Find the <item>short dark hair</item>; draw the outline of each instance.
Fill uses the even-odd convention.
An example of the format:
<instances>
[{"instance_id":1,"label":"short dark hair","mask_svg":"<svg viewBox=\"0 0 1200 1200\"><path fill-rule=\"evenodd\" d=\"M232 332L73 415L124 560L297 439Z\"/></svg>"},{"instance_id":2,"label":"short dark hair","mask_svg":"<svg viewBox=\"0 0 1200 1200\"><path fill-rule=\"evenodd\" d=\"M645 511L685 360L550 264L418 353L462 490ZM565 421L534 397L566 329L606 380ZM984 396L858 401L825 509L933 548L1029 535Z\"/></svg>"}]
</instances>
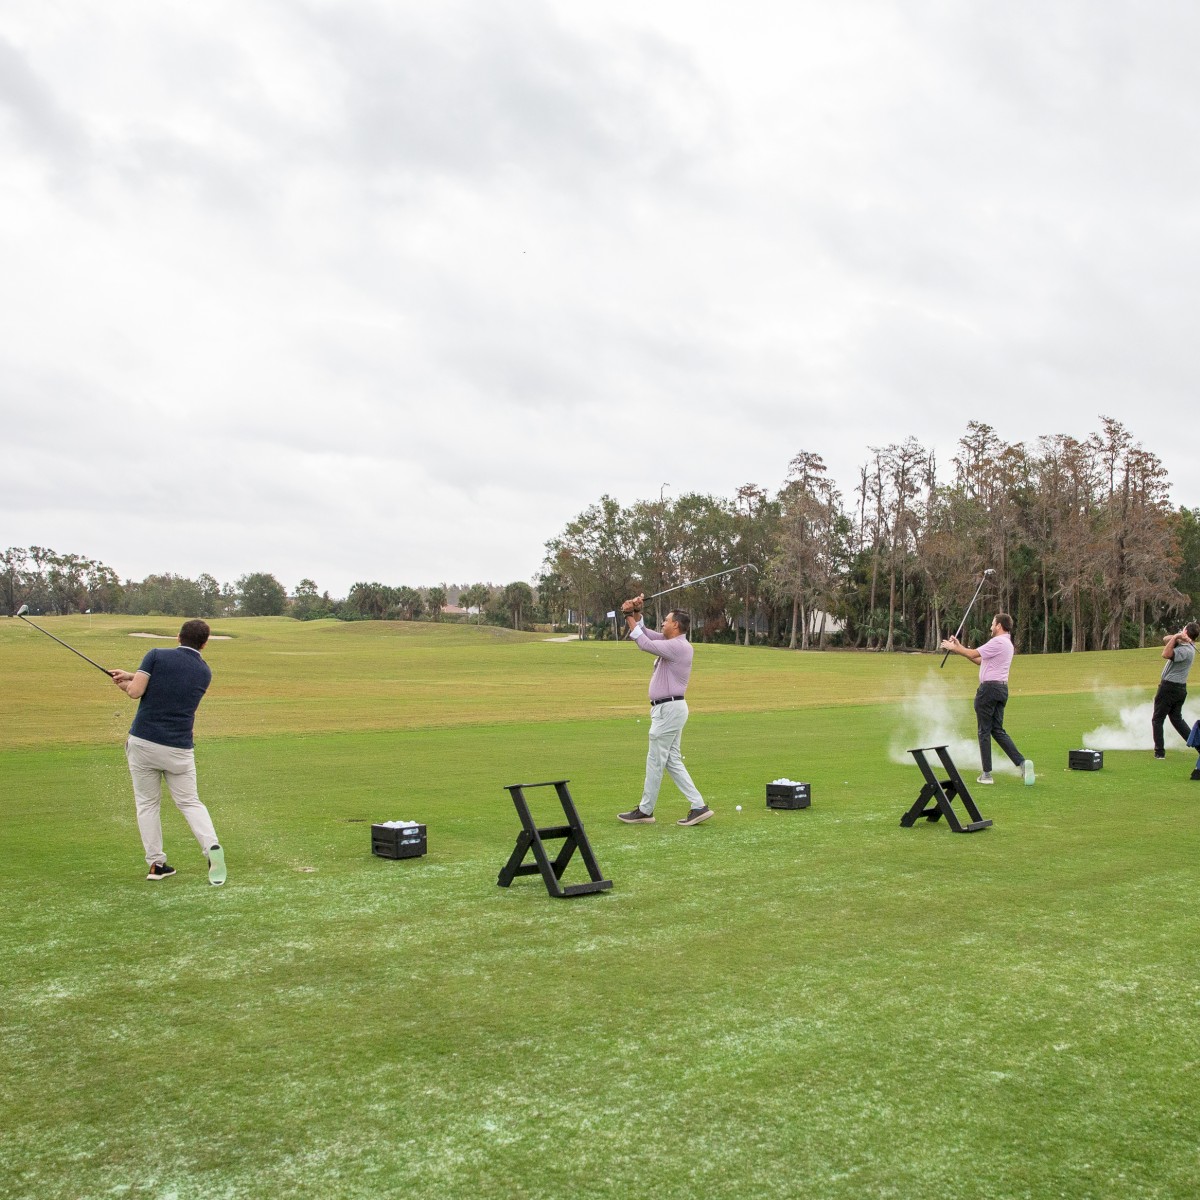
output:
<instances>
[{"instance_id":1,"label":"short dark hair","mask_svg":"<svg viewBox=\"0 0 1200 1200\"><path fill-rule=\"evenodd\" d=\"M994 615L994 621L999 624L1005 632L1011 635L1014 625L1013 618L1007 613L1001 612Z\"/></svg>"},{"instance_id":2,"label":"short dark hair","mask_svg":"<svg viewBox=\"0 0 1200 1200\"><path fill-rule=\"evenodd\" d=\"M1185 631L1191 640L1196 640L1200 635L1200 625L1194 621L1188 623L1185 627Z\"/></svg>"},{"instance_id":3,"label":"short dark hair","mask_svg":"<svg viewBox=\"0 0 1200 1200\"><path fill-rule=\"evenodd\" d=\"M179 635L179 640L182 645L198 650L202 650L210 636L210 627L206 622L200 619L190 619L182 625Z\"/></svg>"},{"instance_id":4,"label":"short dark hair","mask_svg":"<svg viewBox=\"0 0 1200 1200\"><path fill-rule=\"evenodd\" d=\"M688 635L690 628L691 618L689 613L684 610L672 610L667 616L673 616L683 635Z\"/></svg>"}]
</instances>

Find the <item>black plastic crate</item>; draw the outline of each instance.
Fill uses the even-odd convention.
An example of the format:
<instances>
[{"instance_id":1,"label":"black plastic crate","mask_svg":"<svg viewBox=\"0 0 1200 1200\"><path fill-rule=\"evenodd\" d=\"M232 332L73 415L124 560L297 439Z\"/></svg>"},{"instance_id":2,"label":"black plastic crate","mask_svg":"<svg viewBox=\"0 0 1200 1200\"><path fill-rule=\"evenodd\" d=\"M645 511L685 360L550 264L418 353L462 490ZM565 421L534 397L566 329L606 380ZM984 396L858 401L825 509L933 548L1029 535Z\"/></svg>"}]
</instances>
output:
<instances>
[{"instance_id":1,"label":"black plastic crate","mask_svg":"<svg viewBox=\"0 0 1200 1200\"><path fill-rule=\"evenodd\" d=\"M793 810L808 808L811 802L810 785L806 783L785 784L766 784L766 804L768 808Z\"/></svg>"},{"instance_id":2,"label":"black plastic crate","mask_svg":"<svg viewBox=\"0 0 1200 1200\"><path fill-rule=\"evenodd\" d=\"M372 854L389 859L397 859L419 857L427 853L427 830L425 825L421 824L404 827L395 827L373 824L371 828L371 842Z\"/></svg>"},{"instance_id":3,"label":"black plastic crate","mask_svg":"<svg viewBox=\"0 0 1200 1200\"><path fill-rule=\"evenodd\" d=\"M1097 771L1103 768L1103 751L1083 749L1069 750L1069 769L1076 770Z\"/></svg>"}]
</instances>

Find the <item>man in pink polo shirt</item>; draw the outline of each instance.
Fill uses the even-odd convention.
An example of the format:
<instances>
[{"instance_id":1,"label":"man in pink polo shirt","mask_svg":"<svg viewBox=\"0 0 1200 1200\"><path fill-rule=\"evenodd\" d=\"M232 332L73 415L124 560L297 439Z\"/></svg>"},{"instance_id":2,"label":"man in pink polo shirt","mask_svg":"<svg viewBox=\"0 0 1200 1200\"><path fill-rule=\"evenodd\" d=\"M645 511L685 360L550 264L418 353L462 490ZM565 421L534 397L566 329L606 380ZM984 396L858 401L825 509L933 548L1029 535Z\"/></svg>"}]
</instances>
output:
<instances>
[{"instance_id":1,"label":"man in pink polo shirt","mask_svg":"<svg viewBox=\"0 0 1200 1200\"><path fill-rule=\"evenodd\" d=\"M689 802L689 812L676 823L682 826L699 825L714 815L693 782L683 762L680 750L683 729L688 717L688 708L685 697L693 658L693 648L688 640L691 616L682 610L671 610L664 619L662 632L647 629L642 622L643 597L639 596L621 605L633 640L642 651L655 655L656 660L649 684L650 710L649 747L643 793L639 806L617 816L624 823L655 823L654 811L664 772L668 774Z\"/></svg>"},{"instance_id":2,"label":"man in pink polo shirt","mask_svg":"<svg viewBox=\"0 0 1200 1200\"><path fill-rule=\"evenodd\" d=\"M974 702L977 722L982 772L977 781L985 785L993 784L991 742L993 738L1014 764L1022 770L1026 786L1034 783L1034 763L1022 755L1002 725L1008 696L1008 676L1014 652L1012 637L1013 621L1008 613L997 613L993 619L990 640L977 649L966 647L953 635L941 641L941 648L965 657L980 666L979 683Z\"/></svg>"}]
</instances>

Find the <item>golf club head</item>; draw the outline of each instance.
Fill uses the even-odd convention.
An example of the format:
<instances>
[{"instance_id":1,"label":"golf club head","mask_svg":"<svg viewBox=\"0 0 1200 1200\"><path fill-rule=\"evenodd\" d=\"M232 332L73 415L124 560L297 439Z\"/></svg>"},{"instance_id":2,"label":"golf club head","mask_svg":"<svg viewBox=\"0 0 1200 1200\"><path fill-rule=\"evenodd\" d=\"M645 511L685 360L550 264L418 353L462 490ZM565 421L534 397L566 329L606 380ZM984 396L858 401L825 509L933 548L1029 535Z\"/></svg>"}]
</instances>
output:
<instances>
[{"instance_id":1,"label":"golf club head","mask_svg":"<svg viewBox=\"0 0 1200 1200\"><path fill-rule=\"evenodd\" d=\"M20 617L25 615L28 611L28 604L23 604L16 612L15 616Z\"/></svg>"}]
</instances>

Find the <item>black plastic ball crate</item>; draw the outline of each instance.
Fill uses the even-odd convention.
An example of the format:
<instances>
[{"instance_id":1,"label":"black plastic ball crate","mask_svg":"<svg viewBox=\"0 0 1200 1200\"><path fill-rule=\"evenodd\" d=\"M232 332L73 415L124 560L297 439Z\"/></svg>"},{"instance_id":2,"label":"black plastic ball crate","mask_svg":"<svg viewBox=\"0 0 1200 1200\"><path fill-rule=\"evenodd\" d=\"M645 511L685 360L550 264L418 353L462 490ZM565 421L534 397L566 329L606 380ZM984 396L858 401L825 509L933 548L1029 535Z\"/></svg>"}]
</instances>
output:
<instances>
[{"instance_id":1,"label":"black plastic ball crate","mask_svg":"<svg viewBox=\"0 0 1200 1200\"><path fill-rule=\"evenodd\" d=\"M371 842L372 854L389 859L397 859L419 857L427 853L427 830L424 824L412 825L400 828L374 824L371 828Z\"/></svg>"},{"instance_id":2,"label":"black plastic ball crate","mask_svg":"<svg viewBox=\"0 0 1200 1200\"><path fill-rule=\"evenodd\" d=\"M805 782L785 785L775 784L766 784L766 804L768 808L793 810L808 808L811 802L810 785Z\"/></svg>"}]
</instances>

